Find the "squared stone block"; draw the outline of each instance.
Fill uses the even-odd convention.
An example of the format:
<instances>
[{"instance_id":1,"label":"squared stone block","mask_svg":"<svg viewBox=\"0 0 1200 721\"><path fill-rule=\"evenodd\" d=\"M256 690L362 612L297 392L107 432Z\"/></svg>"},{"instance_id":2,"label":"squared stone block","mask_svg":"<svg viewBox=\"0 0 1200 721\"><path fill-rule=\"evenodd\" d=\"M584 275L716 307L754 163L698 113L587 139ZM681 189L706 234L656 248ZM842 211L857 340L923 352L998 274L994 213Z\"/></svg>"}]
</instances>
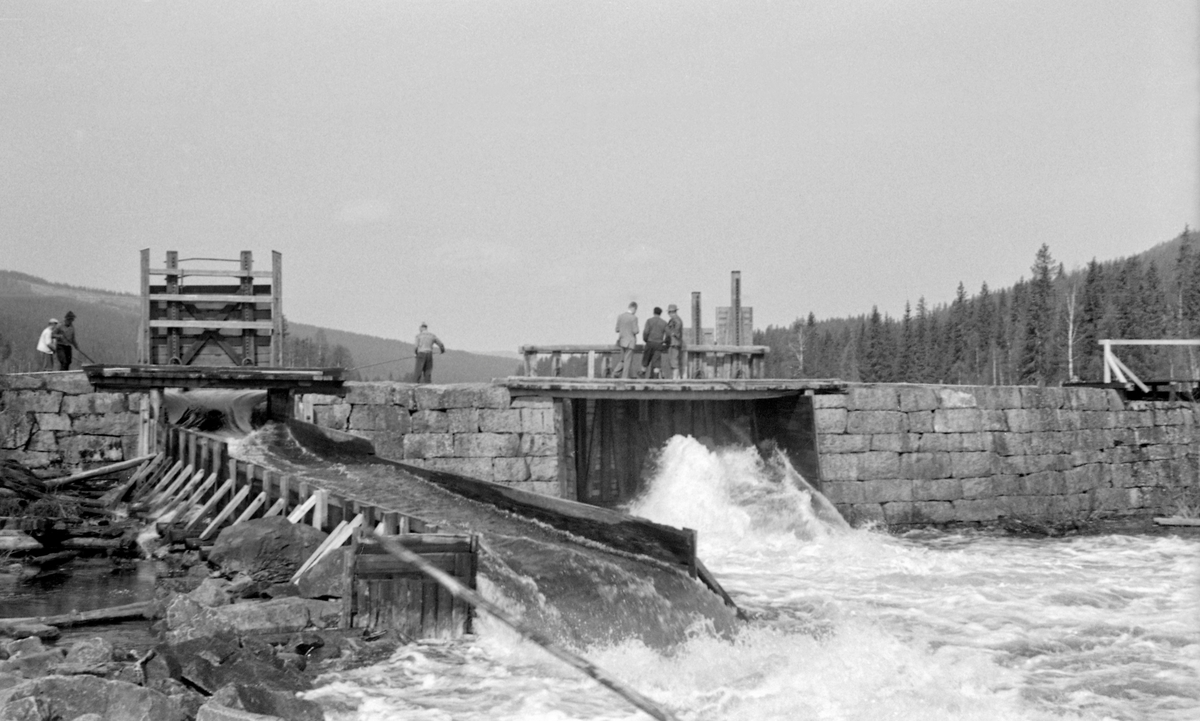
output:
<instances>
[{"instance_id":1,"label":"squared stone block","mask_svg":"<svg viewBox=\"0 0 1200 721\"><path fill-rule=\"evenodd\" d=\"M444 410L452 408L471 408L498 407L486 404L488 390L493 387L489 384L476 384L424 385L416 386L414 390L416 408L420 410Z\"/></svg>"},{"instance_id":2,"label":"squared stone block","mask_svg":"<svg viewBox=\"0 0 1200 721\"><path fill-rule=\"evenodd\" d=\"M952 501L955 516L957 520L965 522L988 522L993 521L1006 514L1004 505L993 498Z\"/></svg>"},{"instance_id":3,"label":"squared stone block","mask_svg":"<svg viewBox=\"0 0 1200 721\"><path fill-rule=\"evenodd\" d=\"M900 411L899 394L896 386L886 385L877 386L873 385L851 385L848 389L846 406L848 410L873 410Z\"/></svg>"},{"instance_id":4,"label":"squared stone block","mask_svg":"<svg viewBox=\"0 0 1200 721\"><path fill-rule=\"evenodd\" d=\"M910 525L921 522L915 513L915 508L913 503L905 501L899 501L882 504L886 523L890 526L899 526Z\"/></svg>"},{"instance_id":5,"label":"squared stone block","mask_svg":"<svg viewBox=\"0 0 1200 721\"><path fill-rule=\"evenodd\" d=\"M943 479L915 481L913 485L913 500L951 501L960 499L963 495L961 479Z\"/></svg>"},{"instance_id":6,"label":"squared stone block","mask_svg":"<svg viewBox=\"0 0 1200 721\"><path fill-rule=\"evenodd\" d=\"M420 410L410 415L410 433L442 434L450 432L450 421L448 413L443 410Z\"/></svg>"},{"instance_id":7,"label":"squared stone block","mask_svg":"<svg viewBox=\"0 0 1200 721\"><path fill-rule=\"evenodd\" d=\"M900 454L893 452L872 451L865 453L859 454L858 465L862 480L887 479L896 479L900 477Z\"/></svg>"},{"instance_id":8,"label":"squared stone block","mask_svg":"<svg viewBox=\"0 0 1200 721\"><path fill-rule=\"evenodd\" d=\"M458 434L454 436L454 455L461 457L510 457L518 455L519 445L519 434L478 433L476 434Z\"/></svg>"},{"instance_id":9,"label":"squared stone block","mask_svg":"<svg viewBox=\"0 0 1200 721\"><path fill-rule=\"evenodd\" d=\"M488 408L479 410L480 431L492 433L520 433L522 429L522 411L518 409L497 409Z\"/></svg>"},{"instance_id":10,"label":"squared stone block","mask_svg":"<svg viewBox=\"0 0 1200 721\"><path fill-rule=\"evenodd\" d=\"M5 413L20 413L24 412L41 413L59 413L63 405L63 396L62 392L42 391L11 391L4 394ZM78 413L88 412L86 404L81 404Z\"/></svg>"},{"instance_id":11,"label":"squared stone block","mask_svg":"<svg viewBox=\"0 0 1200 721\"><path fill-rule=\"evenodd\" d=\"M1021 396L1019 388L1012 386L981 386L974 389L974 393L978 407L991 410L1007 410L1021 407Z\"/></svg>"},{"instance_id":12,"label":"squared stone block","mask_svg":"<svg viewBox=\"0 0 1200 721\"><path fill-rule=\"evenodd\" d=\"M814 409L846 408L847 396L843 393L820 393L813 396L813 405Z\"/></svg>"},{"instance_id":13,"label":"squared stone block","mask_svg":"<svg viewBox=\"0 0 1200 721\"><path fill-rule=\"evenodd\" d=\"M961 434L955 433L932 433L927 433L921 434L917 450L920 452L956 452L962 449L962 438Z\"/></svg>"},{"instance_id":14,"label":"squared stone block","mask_svg":"<svg viewBox=\"0 0 1200 721\"><path fill-rule=\"evenodd\" d=\"M906 431L905 424L906 414L899 411L851 410L848 414L846 426L846 432L852 434L900 433Z\"/></svg>"},{"instance_id":15,"label":"squared stone block","mask_svg":"<svg viewBox=\"0 0 1200 721\"><path fill-rule=\"evenodd\" d=\"M919 523L926 523L941 524L954 522L958 520L955 510L951 502L934 500L918 501L913 504L913 514Z\"/></svg>"},{"instance_id":16,"label":"squared stone block","mask_svg":"<svg viewBox=\"0 0 1200 721\"><path fill-rule=\"evenodd\" d=\"M404 437L403 446L404 458L427 459L449 457L455 455L454 435L447 433L410 433Z\"/></svg>"},{"instance_id":17,"label":"squared stone block","mask_svg":"<svg viewBox=\"0 0 1200 721\"><path fill-rule=\"evenodd\" d=\"M997 458L994 453L986 452L959 452L950 455L952 477L963 478L984 476L993 472L996 466Z\"/></svg>"},{"instance_id":18,"label":"squared stone block","mask_svg":"<svg viewBox=\"0 0 1200 721\"><path fill-rule=\"evenodd\" d=\"M454 408L446 411L449 424L449 430L454 433L475 433L480 431L480 410L473 408ZM437 411L424 411L430 413L434 413Z\"/></svg>"},{"instance_id":19,"label":"squared stone block","mask_svg":"<svg viewBox=\"0 0 1200 721\"><path fill-rule=\"evenodd\" d=\"M341 397L336 395L318 394L309 393L300 395L301 401L313 406L327 405L344 402Z\"/></svg>"},{"instance_id":20,"label":"squared stone block","mask_svg":"<svg viewBox=\"0 0 1200 721\"><path fill-rule=\"evenodd\" d=\"M71 430L71 418L65 414L57 413L37 413L32 415L36 422L38 429L46 431L67 431ZM0 447L14 447L5 445L0 444Z\"/></svg>"},{"instance_id":21,"label":"squared stone block","mask_svg":"<svg viewBox=\"0 0 1200 721\"><path fill-rule=\"evenodd\" d=\"M917 411L907 413L906 424L908 431L912 433L931 433L934 431L933 422L933 411Z\"/></svg>"},{"instance_id":22,"label":"squared stone block","mask_svg":"<svg viewBox=\"0 0 1200 721\"><path fill-rule=\"evenodd\" d=\"M346 402L355 405L392 405L394 396L392 384L384 382L347 382L343 385L347 390L345 398Z\"/></svg>"},{"instance_id":23,"label":"squared stone block","mask_svg":"<svg viewBox=\"0 0 1200 721\"><path fill-rule=\"evenodd\" d=\"M494 480L498 482L522 482L530 479L529 463L527 458L515 457L517 458L496 458L492 460Z\"/></svg>"},{"instance_id":24,"label":"squared stone block","mask_svg":"<svg viewBox=\"0 0 1200 721\"><path fill-rule=\"evenodd\" d=\"M936 391L938 398L938 407L946 409L963 408L974 408L978 407L978 403L974 393L970 390L957 388L938 388Z\"/></svg>"},{"instance_id":25,"label":"squared stone block","mask_svg":"<svg viewBox=\"0 0 1200 721\"><path fill-rule=\"evenodd\" d=\"M960 434L960 442L959 451L966 452L992 451L993 445L993 433L966 433Z\"/></svg>"},{"instance_id":26,"label":"squared stone block","mask_svg":"<svg viewBox=\"0 0 1200 721\"><path fill-rule=\"evenodd\" d=\"M409 411L405 408L393 405L353 405L349 419L349 430L389 431L402 434L410 432L412 426ZM427 430L423 432L444 432L445 428L437 431Z\"/></svg>"},{"instance_id":27,"label":"squared stone block","mask_svg":"<svg viewBox=\"0 0 1200 721\"><path fill-rule=\"evenodd\" d=\"M815 423L818 434L837 434L846 432L848 411L842 408L823 408L814 410Z\"/></svg>"},{"instance_id":28,"label":"squared stone block","mask_svg":"<svg viewBox=\"0 0 1200 721\"><path fill-rule=\"evenodd\" d=\"M911 501L913 497L913 482L906 479L894 479L890 480L862 481L861 485L866 502L877 502L882 503L894 501Z\"/></svg>"},{"instance_id":29,"label":"squared stone block","mask_svg":"<svg viewBox=\"0 0 1200 721\"><path fill-rule=\"evenodd\" d=\"M335 405L328 405L314 406L314 423L320 426L340 430L347 430L349 417L352 409L351 405L339 403Z\"/></svg>"},{"instance_id":30,"label":"squared stone block","mask_svg":"<svg viewBox=\"0 0 1200 721\"><path fill-rule=\"evenodd\" d=\"M1053 424L1053 418L1046 413L1045 409L1031 408L1005 410L1009 431L1020 433L1035 433L1049 430Z\"/></svg>"},{"instance_id":31,"label":"squared stone block","mask_svg":"<svg viewBox=\"0 0 1200 721\"><path fill-rule=\"evenodd\" d=\"M1024 495L1032 496L1037 495L1059 495L1066 492L1066 483L1063 474L1051 471L1045 471L1028 475L1021 478L1021 490Z\"/></svg>"},{"instance_id":32,"label":"squared stone block","mask_svg":"<svg viewBox=\"0 0 1200 721\"><path fill-rule=\"evenodd\" d=\"M821 476L826 481L856 481L861 480L858 471L858 458L864 454L856 453L832 454L822 454L820 458Z\"/></svg>"},{"instance_id":33,"label":"squared stone block","mask_svg":"<svg viewBox=\"0 0 1200 721\"><path fill-rule=\"evenodd\" d=\"M60 372L46 374L44 386L47 390L59 391L66 394L77 395L92 392L92 387L85 373L81 370L79 371Z\"/></svg>"},{"instance_id":34,"label":"squared stone block","mask_svg":"<svg viewBox=\"0 0 1200 721\"><path fill-rule=\"evenodd\" d=\"M830 502L836 505L860 503L866 502L864 490L862 484L858 482L825 482L822 487L822 492Z\"/></svg>"},{"instance_id":35,"label":"squared stone block","mask_svg":"<svg viewBox=\"0 0 1200 721\"><path fill-rule=\"evenodd\" d=\"M916 434L904 433L893 433L891 434L877 434L870 436L864 436L872 439L869 450L882 451L890 451L904 453L918 451L920 436Z\"/></svg>"},{"instance_id":36,"label":"squared stone block","mask_svg":"<svg viewBox=\"0 0 1200 721\"><path fill-rule=\"evenodd\" d=\"M974 478L964 478L959 480L962 497L966 499L985 498L993 497L999 494L993 482L994 476Z\"/></svg>"},{"instance_id":37,"label":"squared stone block","mask_svg":"<svg viewBox=\"0 0 1200 721\"><path fill-rule=\"evenodd\" d=\"M71 415L119 413L126 411L126 399L124 393L88 393L80 395L68 395L62 398L62 411Z\"/></svg>"},{"instance_id":38,"label":"squared stone block","mask_svg":"<svg viewBox=\"0 0 1200 721\"><path fill-rule=\"evenodd\" d=\"M1064 389L1060 387L1045 387L1021 386L1020 390L1023 408L1057 409L1063 407L1065 398Z\"/></svg>"},{"instance_id":39,"label":"squared stone block","mask_svg":"<svg viewBox=\"0 0 1200 721\"><path fill-rule=\"evenodd\" d=\"M106 436L84 436L70 435L58 439L58 449L62 454L64 463L70 466L77 466L87 464L100 464L117 462L124 460L122 443L120 437Z\"/></svg>"},{"instance_id":40,"label":"squared stone block","mask_svg":"<svg viewBox=\"0 0 1200 721\"><path fill-rule=\"evenodd\" d=\"M945 452L917 452L900 455L900 476L909 479L938 479L949 478L951 474L950 454Z\"/></svg>"},{"instance_id":41,"label":"squared stone block","mask_svg":"<svg viewBox=\"0 0 1200 721\"><path fill-rule=\"evenodd\" d=\"M902 385L898 387L899 403L899 410L911 413L917 411L931 411L938 408L938 394L932 387L916 385Z\"/></svg>"},{"instance_id":42,"label":"squared stone block","mask_svg":"<svg viewBox=\"0 0 1200 721\"><path fill-rule=\"evenodd\" d=\"M71 432L76 434L87 435L120 436L137 432L139 419L136 414L128 413L114 413L102 415L82 415L74 417L71 422Z\"/></svg>"},{"instance_id":43,"label":"squared stone block","mask_svg":"<svg viewBox=\"0 0 1200 721\"><path fill-rule=\"evenodd\" d=\"M520 435L519 450L520 455L525 456L557 456L557 436L552 434L535 434L527 433Z\"/></svg>"},{"instance_id":44,"label":"squared stone block","mask_svg":"<svg viewBox=\"0 0 1200 721\"><path fill-rule=\"evenodd\" d=\"M977 432L981 431L983 426L982 422L983 412L976 408L952 408L948 409L941 409L934 411L933 425L935 433L954 433Z\"/></svg>"},{"instance_id":45,"label":"squared stone block","mask_svg":"<svg viewBox=\"0 0 1200 721\"><path fill-rule=\"evenodd\" d=\"M557 482L558 478L558 466L557 459L553 457L532 457L528 459L530 475L530 480L536 482ZM557 489L548 495L558 495Z\"/></svg>"},{"instance_id":46,"label":"squared stone block","mask_svg":"<svg viewBox=\"0 0 1200 721\"><path fill-rule=\"evenodd\" d=\"M886 524L882 504L874 503L860 503L838 509L853 526L861 526L871 524Z\"/></svg>"},{"instance_id":47,"label":"squared stone block","mask_svg":"<svg viewBox=\"0 0 1200 721\"><path fill-rule=\"evenodd\" d=\"M387 431L356 431L356 435L362 435L371 441L377 456L388 459L400 461L405 460L404 451L404 435Z\"/></svg>"},{"instance_id":48,"label":"squared stone block","mask_svg":"<svg viewBox=\"0 0 1200 721\"><path fill-rule=\"evenodd\" d=\"M451 473L485 481L494 481L492 460L487 458L455 458L434 458L426 461L425 467L434 470Z\"/></svg>"},{"instance_id":49,"label":"squared stone block","mask_svg":"<svg viewBox=\"0 0 1200 721\"><path fill-rule=\"evenodd\" d=\"M37 452L54 452L59 450L58 435L53 431L39 431L33 433L24 449L25 450Z\"/></svg>"},{"instance_id":50,"label":"squared stone block","mask_svg":"<svg viewBox=\"0 0 1200 721\"><path fill-rule=\"evenodd\" d=\"M393 402L397 405L406 408L411 411L417 410L417 405L415 397L415 391L418 386L412 383L395 383L393 386Z\"/></svg>"},{"instance_id":51,"label":"squared stone block","mask_svg":"<svg viewBox=\"0 0 1200 721\"><path fill-rule=\"evenodd\" d=\"M519 409L521 421L521 431L529 433L555 433L555 412L553 407L536 407L534 408L523 408Z\"/></svg>"},{"instance_id":52,"label":"squared stone block","mask_svg":"<svg viewBox=\"0 0 1200 721\"><path fill-rule=\"evenodd\" d=\"M982 411L981 426L981 430L988 432L1003 432L1009 430L1007 416L1004 411L993 409L985 409Z\"/></svg>"}]
</instances>

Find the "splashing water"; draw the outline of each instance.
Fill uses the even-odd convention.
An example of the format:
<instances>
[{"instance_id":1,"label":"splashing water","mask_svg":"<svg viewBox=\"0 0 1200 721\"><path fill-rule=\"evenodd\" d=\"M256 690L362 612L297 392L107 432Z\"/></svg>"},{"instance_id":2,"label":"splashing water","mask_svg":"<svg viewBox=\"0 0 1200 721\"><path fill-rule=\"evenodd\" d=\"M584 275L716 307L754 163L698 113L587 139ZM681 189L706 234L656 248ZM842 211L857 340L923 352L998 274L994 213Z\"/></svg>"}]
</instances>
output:
<instances>
[{"instance_id":1,"label":"splashing water","mask_svg":"<svg viewBox=\"0 0 1200 721\"><path fill-rule=\"evenodd\" d=\"M829 517L815 493L790 476L795 473L777 457L764 462L753 449L709 450L689 438L674 438L665 446L647 493L630 510L655 521L697 529L702 558L736 600L756 617L731 640L699 631L667 653L630 640L581 649L592 660L686 720L731 719L1100 719L1181 721L1200 718L1200 541L1193 538L1115 535L1033 540L978 533L915 532L900 536L847 528ZM330 719L636 719L644 716L484 617L472 642L406 645L388 663L329 676L308 697L320 701Z\"/></svg>"}]
</instances>

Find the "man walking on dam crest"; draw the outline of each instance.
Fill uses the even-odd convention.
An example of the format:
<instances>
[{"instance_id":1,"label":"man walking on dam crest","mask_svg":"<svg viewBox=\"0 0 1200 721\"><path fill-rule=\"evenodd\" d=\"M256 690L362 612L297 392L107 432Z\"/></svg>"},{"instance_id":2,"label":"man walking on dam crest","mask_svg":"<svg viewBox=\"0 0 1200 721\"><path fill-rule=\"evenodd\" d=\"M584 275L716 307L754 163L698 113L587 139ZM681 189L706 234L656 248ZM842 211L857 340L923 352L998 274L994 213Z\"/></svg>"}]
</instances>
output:
<instances>
[{"instance_id":1,"label":"man walking on dam crest","mask_svg":"<svg viewBox=\"0 0 1200 721\"><path fill-rule=\"evenodd\" d=\"M436 345L441 353L445 353L445 346L436 335L428 331L427 323L422 323L415 340L415 346L416 358L414 376L414 383L432 383L433 349Z\"/></svg>"},{"instance_id":2,"label":"man walking on dam crest","mask_svg":"<svg viewBox=\"0 0 1200 721\"><path fill-rule=\"evenodd\" d=\"M636 302L630 302L627 312L620 314L617 320L615 331L619 335L617 344L621 351L621 360L617 368L613 370L612 376L628 378L633 377L633 355L636 344L636 337L639 331L639 324L636 314L638 306Z\"/></svg>"}]
</instances>

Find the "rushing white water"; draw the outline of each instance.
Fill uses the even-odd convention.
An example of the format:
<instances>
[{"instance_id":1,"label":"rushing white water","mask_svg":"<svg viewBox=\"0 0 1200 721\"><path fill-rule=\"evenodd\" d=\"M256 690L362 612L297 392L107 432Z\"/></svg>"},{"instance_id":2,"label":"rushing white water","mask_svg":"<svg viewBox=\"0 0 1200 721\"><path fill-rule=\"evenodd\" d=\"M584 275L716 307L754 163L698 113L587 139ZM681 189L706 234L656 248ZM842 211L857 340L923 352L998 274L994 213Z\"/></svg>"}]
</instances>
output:
<instances>
[{"instance_id":1,"label":"rushing white water","mask_svg":"<svg viewBox=\"0 0 1200 721\"><path fill-rule=\"evenodd\" d=\"M662 451L656 478L631 511L656 521L698 529L701 556L739 603L757 617L731 641L697 631L691 640L665 654L635 642L581 649L590 659L684 719L1200 719L1200 540L1193 538L1117 535L1031 540L984 534L922 532L900 536L843 527L794 478L782 458L765 465L753 449L708 450L690 438L676 437ZM474 641L404 646L388 663L325 677L323 687L309 693L335 719L630 719L645 717L614 696L484 617Z\"/></svg>"}]
</instances>

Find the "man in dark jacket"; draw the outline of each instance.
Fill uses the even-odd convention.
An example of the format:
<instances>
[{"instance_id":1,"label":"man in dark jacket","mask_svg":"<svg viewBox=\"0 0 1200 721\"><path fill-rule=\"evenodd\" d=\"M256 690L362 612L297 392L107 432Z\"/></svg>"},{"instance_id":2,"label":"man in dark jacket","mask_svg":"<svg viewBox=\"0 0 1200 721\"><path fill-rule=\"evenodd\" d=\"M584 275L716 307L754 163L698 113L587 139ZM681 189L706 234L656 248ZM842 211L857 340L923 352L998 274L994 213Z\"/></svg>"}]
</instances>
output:
<instances>
[{"instance_id":1,"label":"man in dark jacket","mask_svg":"<svg viewBox=\"0 0 1200 721\"><path fill-rule=\"evenodd\" d=\"M655 307L651 318L647 320L643 332L644 353L643 351L641 377L661 377L661 368L662 352L666 344L668 325L662 318L662 307Z\"/></svg>"}]
</instances>

